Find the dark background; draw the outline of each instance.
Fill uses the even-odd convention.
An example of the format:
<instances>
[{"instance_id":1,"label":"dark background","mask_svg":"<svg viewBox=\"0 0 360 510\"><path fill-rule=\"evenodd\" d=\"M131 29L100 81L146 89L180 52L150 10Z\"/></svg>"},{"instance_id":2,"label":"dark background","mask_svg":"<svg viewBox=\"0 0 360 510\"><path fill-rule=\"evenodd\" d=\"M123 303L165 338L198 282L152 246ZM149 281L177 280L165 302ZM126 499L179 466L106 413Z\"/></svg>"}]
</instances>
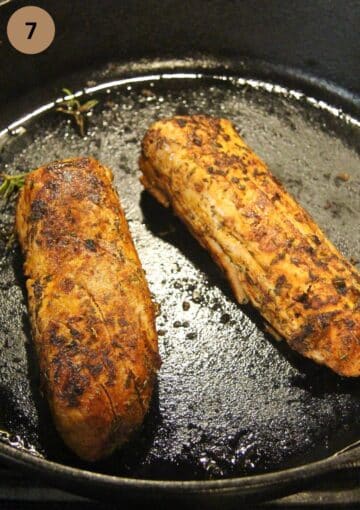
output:
<instances>
[{"instance_id":1,"label":"dark background","mask_svg":"<svg viewBox=\"0 0 360 510\"><path fill-rule=\"evenodd\" d=\"M0 7L0 92L2 101L22 93L34 86L43 84L64 73L70 73L76 69L93 66L96 62L123 61L147 57L180 57L201 54L220 58L233 57L250 57L293 67L334 82L354 93L360 93L360 4L359 0L141 0L73 0L21 1L13 0ZM20 54L10 46L6 34L6 24L12 12L24 5L36 5L44 7L54 18L57 32L53 45L42 54L33 56Z\"/></svg>"}]
</instances>

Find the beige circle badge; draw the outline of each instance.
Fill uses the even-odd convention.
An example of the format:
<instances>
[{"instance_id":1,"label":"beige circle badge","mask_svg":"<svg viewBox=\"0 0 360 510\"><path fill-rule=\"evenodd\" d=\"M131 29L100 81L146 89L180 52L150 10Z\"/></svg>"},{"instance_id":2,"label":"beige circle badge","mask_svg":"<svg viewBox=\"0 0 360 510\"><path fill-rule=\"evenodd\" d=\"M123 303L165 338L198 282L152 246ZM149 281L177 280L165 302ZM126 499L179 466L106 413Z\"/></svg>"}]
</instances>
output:
<instances>
[{"instance_id":1,"label":"beige circle badge","mask_svg":"<svg viewBox=\"0 0 360 510\"><path fill-rule=\"evenodd\" d=\"M39 7L33 6L29 6L18 9L14 12L10 18L7 25L7 33L9 41L16 50L26 54L35 54L40 53L48 48L54 39L55 33L55 24L53 19L47 11Z\"/></svg>"}]
</instances>

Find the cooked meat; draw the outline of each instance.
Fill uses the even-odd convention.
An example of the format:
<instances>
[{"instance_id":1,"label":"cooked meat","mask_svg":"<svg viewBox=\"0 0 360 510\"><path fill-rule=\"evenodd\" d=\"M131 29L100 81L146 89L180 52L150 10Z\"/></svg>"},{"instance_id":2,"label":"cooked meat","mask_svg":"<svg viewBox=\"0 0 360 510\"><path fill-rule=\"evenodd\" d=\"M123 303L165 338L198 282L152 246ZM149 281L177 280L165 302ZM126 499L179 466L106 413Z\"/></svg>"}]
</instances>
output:
<instances>
[{"instance_id":1,"label":"cooked meat","mask_svg":"<svg viewBox=\"0 0 360 510\"><path fill-rule=\"evenodd\" d=\"M251 302L277 333L284 337L290 346L301 354L346 376L360 376L360 276L357 270L342 256L305 211L286 191L261 160L245 143L228 120L199 116L181 116L156 122L148 131L143 141L140 162L143 186L166 207L170 205L196 238L224 271L239 303Z\"/></svg>"},{"instance_id":2,"label":"cooked meat","mask_svg":"<svg viewBox=\"0 0 360 510\"><path fill-rule=\"evenodd\" d=\"M159 360L154 319L154 310L142 267L135 249L119 199L112 185L112 173L92 158L78 158L50 163L28 174L17 205L16 226L25 261L24 268L26 277L33 336L39 362L43 388L47 396L56 427L66 443L79 457L92 462L107 455L127 440L132 432L139 427L148 409Z\"/></svg>"}]
</instances>

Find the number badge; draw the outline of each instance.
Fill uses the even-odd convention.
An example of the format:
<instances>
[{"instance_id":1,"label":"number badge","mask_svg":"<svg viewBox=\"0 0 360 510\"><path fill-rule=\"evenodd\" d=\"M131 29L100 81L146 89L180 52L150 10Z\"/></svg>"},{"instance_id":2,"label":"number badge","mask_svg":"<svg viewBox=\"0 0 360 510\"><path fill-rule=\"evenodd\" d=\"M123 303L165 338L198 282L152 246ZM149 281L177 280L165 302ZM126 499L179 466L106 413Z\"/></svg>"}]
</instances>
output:
<instances>
[{"instance_id":1,"label":"number badge","mask_svg":"<svg viewBox=\"0 0 360 510\"><path fill-rule=\"evenodd\" d=\"M17 9L9 19L7 27L7 33L9 41L16 50L26 54L34 54L41 53L49 47L55 36L55 24L53 19L47 11L39 7L33 6L29 6Z\"/></svg>"}]
</instances>

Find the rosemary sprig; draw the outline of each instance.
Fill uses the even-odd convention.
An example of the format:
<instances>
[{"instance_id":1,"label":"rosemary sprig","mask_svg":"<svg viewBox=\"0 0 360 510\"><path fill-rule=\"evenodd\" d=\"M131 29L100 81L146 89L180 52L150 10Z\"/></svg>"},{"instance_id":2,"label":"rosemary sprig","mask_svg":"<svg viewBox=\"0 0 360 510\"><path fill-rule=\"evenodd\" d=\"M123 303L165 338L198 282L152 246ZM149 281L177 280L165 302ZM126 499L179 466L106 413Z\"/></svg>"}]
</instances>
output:
<instances>
[{"instance_id":1,"label":"rosemary sprig","mask_svg":"<svg viewBox=\"0 0 360 510\"><path fill-rule=\"evenodd\" d=\"M15 226L13 226L11 230L8 234L7 237L4 238L4 245L5 243L4 250L4 257L6 257L9 253L15 246L17 241L17 236L15 232Z\"/></svg>"},{"instance_id":2,"label":"rosemary sprig","mask_svg":"<svg viewBox=\"0 0 360 510\"><path fill-rule=\"evenodd\" d=\"M59 112L72 117L79 130L80 135L83 137L85 134L85 124L86 114L94 108L99 102L98 100L92 99L82 104L75 97L72 91L66 88L63 88L62 91L68 98L63 100L56 109Z\"/></svg>"},{"instance_id":3,"label":"rosemary sprig","mask_svg":"<svg viewBox=\"0 0 360 510\"><path fill-rule=\"evenodd\" d=\"M23 186L25 181L26 173L14 175L4 174L6 173L0 173L1 184L0 187L0 196L5 200L6 204L13 193L17 193L19 189Z\"/></svg>"},{"instance_id":4,"label":"rosemary sprig","mask_svg":"<svg viewBox=\"0 0 360 510\"><path fill-rule=\"evenodd\" d=\"M0 196L3 200L5 205L7 204L12 195L16 195L20 188L24 185L26 174L9 175L4 173L0 173L1 184L0 185ZM1 231L2 242L6 243L5 244L4 251L4 258L10 252L16 243L16 236L14 227L12 227L10 231L6 232Z\"/></svg>"}]
</instances>

